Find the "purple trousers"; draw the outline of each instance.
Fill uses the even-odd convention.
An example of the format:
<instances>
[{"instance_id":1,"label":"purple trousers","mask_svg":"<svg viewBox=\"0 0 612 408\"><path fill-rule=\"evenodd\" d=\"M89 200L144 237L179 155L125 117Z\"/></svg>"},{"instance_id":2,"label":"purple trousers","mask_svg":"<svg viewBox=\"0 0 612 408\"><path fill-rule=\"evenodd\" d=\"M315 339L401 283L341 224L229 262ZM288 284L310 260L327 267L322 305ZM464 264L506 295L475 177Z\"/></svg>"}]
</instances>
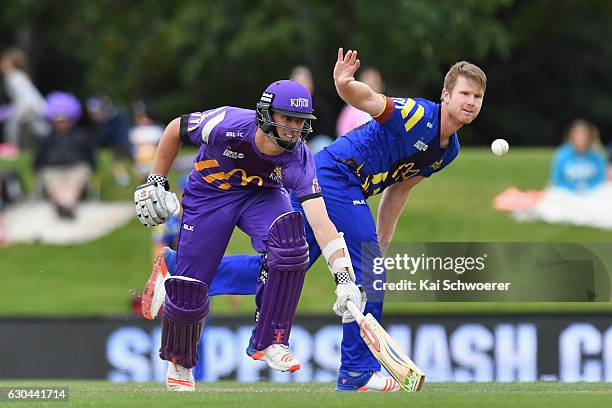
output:
<instances>
[{"instance_id":1,"label":"purple trousers","mask_svg":"<svg viewBox=\"0 0 612 408\"><path fill-rule=\"evenodd\" d=\"M287 212L293 211L287 192L281 188L234 188L224 191L205 185L192 177L188 188L184 191L182 203L183 207L183 216L177 251L177 275L197 279L205 283L210 287L236 225L251 238L253 248L258 252L265 251L270 226L276 218Z\"/></svg>"}]
</instances>

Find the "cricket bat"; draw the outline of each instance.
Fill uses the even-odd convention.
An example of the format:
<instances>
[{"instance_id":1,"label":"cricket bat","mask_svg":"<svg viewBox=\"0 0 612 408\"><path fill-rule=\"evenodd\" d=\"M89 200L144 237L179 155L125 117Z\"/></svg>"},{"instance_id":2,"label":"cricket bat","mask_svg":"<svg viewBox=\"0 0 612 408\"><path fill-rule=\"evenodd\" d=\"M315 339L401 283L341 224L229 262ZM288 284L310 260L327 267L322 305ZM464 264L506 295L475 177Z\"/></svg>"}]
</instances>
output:
<instances>
[{"instance_id":1,"label":"cricket bat","mask_svg":"<svg viewBox=\"0 0 612 408\"><path fill-rule=\"evenodd\" d=\"M355 318L360 328L360 334L374 356L389 373L399 384L404 391L411 392L415 392L420 390L425 380L425 374L416 365L400 348L373 316L369 312L365 317L352 301L348 301L347 304L348 309Z\"/></svg>"}]
</instances>

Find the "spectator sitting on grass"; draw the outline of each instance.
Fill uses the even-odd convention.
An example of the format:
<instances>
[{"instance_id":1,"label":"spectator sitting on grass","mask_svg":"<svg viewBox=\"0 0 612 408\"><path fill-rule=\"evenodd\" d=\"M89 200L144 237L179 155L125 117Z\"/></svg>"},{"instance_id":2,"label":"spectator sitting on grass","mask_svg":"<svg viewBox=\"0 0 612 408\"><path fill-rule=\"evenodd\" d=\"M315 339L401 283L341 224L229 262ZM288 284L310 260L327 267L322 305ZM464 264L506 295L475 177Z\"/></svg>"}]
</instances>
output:
<instances>
[{"instance_id":1,"label":"spectator sitting on grass","mask_svg":"<svg viewBox=\"0 0 612 408\"><path fill-rule=\"evenodd\" d=\"M75 211L86 185L95 166L95 147L94 140L86 133L75 125L81 117L81 106L77 98L72 94L61 92L52 92L47 97L47 106L46 117L52 124L51 134L43 140L37 151L34 161L34 169L39 172L44 190L55 207L60 218L71 219L75 218Z\"/></svg>"},{"instance_id":2,"label":"spectator sitting on grass","mask_svg":"<svg viewBox=\"0 0 612 408\"><path fill-rule=\"evenodd\" d=\"M567 133L567 141L557 149L552 166L552 187L558 187L577 192L593 189L600 186L604 183L606 175L606 163L602 149L597 128L591 123L582 119L577 119L571 124Z\"/></svg>"}]
</instances>

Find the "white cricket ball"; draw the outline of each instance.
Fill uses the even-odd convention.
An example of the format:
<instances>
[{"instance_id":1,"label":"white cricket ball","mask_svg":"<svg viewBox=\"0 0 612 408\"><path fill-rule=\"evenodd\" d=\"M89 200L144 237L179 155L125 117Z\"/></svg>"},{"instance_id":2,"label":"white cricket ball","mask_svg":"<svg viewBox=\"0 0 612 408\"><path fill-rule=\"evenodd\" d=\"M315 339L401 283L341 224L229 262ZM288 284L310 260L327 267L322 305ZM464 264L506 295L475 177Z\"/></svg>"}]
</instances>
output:
<instances>
[{"instance_id":1,"label":"white cricket ball","mask_svg":"<svg viewBox=\"0 0 612 408\"><path fill-rule=\"evenodd\" d=\"M492 142L491 147L492 152L496 155L499 156L505 155L508 151L509 149L509 145L507 141L503 139L497 139Z\"/></svg>"}]
</instances>

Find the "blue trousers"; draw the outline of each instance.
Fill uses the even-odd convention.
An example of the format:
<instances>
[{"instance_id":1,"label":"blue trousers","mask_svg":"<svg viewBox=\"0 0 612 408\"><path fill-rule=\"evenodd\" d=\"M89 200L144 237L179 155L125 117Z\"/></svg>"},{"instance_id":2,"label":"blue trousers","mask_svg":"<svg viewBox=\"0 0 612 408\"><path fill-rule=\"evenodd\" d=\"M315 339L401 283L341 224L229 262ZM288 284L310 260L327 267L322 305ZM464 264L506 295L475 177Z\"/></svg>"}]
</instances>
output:
<instances>
[{"instance_id":1,"label":"blue trousers","mask_svg":"<svg viewBox=\"0 0 612 408\"><path fill-rule=\"evenodd\" d=\"M337 162L324 150L316 154L317 175L329 217L339 231L343 232L345 237L358 284L371 277L371 259L381 256L377 238L375 223L370 209L366 202L357 178L346 165ZM261 255L232 255L223 257L210 289L209 295L232 294L255 294L260 269L263 261ZM343 337L341 347L341 370L356 371L380 371L380 365L361 338L357 322L343 324ZM307 238L310 254L310 266L321 256L321 250L315 239L312 229L304 216ZM383 306L381 293L377 293L374 300L366 302L365 313L370 313L379 321L381 317ZM303 213L303 209L297 197L291 195L291 203L294 209ZM174 263L170 260L168 267L172 275ZM333 287L333 281L330 275L330 291Z\"/></svg>"}]
</instances>

